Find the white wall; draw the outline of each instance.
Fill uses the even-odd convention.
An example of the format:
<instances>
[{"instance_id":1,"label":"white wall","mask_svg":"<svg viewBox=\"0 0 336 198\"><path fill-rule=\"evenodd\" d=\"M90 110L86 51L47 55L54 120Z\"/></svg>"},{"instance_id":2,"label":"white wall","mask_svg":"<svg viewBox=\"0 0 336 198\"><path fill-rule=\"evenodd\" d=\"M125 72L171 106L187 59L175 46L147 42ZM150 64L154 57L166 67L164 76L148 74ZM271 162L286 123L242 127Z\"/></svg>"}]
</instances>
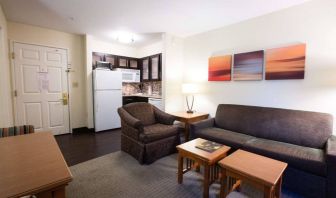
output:
<instances>
[{"instance_id":1,"label":"white wall","mask_svg":"<svg viewBox=\"0 0 336 198\"><path fill-rule=\"evenodd\" d=\"M158 41L160 42L151 43L153 44L148 45L138 48L137 49L137 57L140 58L141 58L152 55L162 53L163 49L163 41Z\"/></svg>"},{"instance_id":2,"label":"white wall","mask_svg":"<svg viewBox=\"0 0 336 198\"><path fill-rule=\"evenodd\" d=\"M7 22L1 6L0 7L0 127L8 127L12 125L13 125L13 109L12 102L11 81L10 75L9 58L9 49L7 37Z\"/></svg>"},{"instance_id":3,"label":"white wall","mask_svg":"<svg viewBox=\"0 0 336 198\"><path fill-rule=\"evenodd\" d=\"M184 40L184 66L185 70L184 77L184 82L198 82L203 90L200 94L196 96L195 105L195 110L206 112L210 112L213 117L217 106L219 103L228 103L275 107L306 110L332 113L336 119L336 11L336 0L314 0L297 6L246 21L216 30L189 37ZM265 49L278 46L284 46L299 42L307 43L306 57L305 80L299 80L257 81L241 82L234 81L228 82L207 82L208 64L208 58L214 54L224 54L230 52L243 52L253 50ZM172 106L175 101L167 100L167 106ZM168 84L166 89L171 89Z\"/></svg>"},{"instance_id":4,"label":"white wall","mask_svg":"<svg viewBox=\"0 0 336 198\"><path fill-rule=\"evenodd\" d=\"M181 86L183 78L183 70L184 72L183 65L184 61L183 52L183 39L170 34L165 34L163 37L163 58L162 62L163 66L163 79L162 83L163 91L162 89L163 94L163 98L165 102L165 111L170 112L180 111L184 109L183 102L184 100L181 94Z\"/></svg>"},{"instance_id":5,"label":"white wall","mask_svg":"<svg viewBox=\"0 0 336 198\"><path fill-rule=\"evenodd\" d=\"M84 54L84 40L83 36L72 34L62 32L30 25L23 24L11 22L8 22L8 38L15 41L48 46L68 49L68 63L70 63L73 71L69 73L70 91L69 89L71 107L70 112L71 118L70 116L71 124L72 128L77 128L86 126L86 111L85 106L86 102L85 98L85 82L84 75L85 77ZM73 87L72 84L74 83L78 83L78 87Z\"/></svg>"}]
</instances>

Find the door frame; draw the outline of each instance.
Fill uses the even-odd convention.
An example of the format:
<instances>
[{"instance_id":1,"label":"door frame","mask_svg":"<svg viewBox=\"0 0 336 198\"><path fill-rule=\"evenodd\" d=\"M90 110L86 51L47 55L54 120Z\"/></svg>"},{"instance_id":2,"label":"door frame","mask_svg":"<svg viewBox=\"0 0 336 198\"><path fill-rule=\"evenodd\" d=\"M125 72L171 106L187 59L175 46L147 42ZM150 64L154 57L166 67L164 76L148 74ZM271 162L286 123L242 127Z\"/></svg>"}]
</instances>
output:
<instances>
[{"instance_id":1,"label":"door frame","mask_svg":"<svg viewBox=\"0 0 336 198\"><path fill-rule=\"evenodd\" d=\"M13 112L14 120L14 125L18 124L17 106L16 104L17 100L15 96L16 85L15 80L15 73L14 66L15 68L14 60L12 56L14 52L14 44L17 43L29 45L33 45L37 46L53 48L62 49L66 51L66 61L67 69L71 70L71 64L69 64L69 49L67 48L62 47L52 46L42 44L23 42L11 39L9 39L9 49L10 55L9 53L10 64L11 80L12 86L11 84L12 90ZM70 109L71 109L70 91L69 74L71 72L67 72L66 78L67 82L68 96L68 102L69 128L69 132L73 134L73 131L71 123L71 113Z\"/></svg>"}]
</instances>

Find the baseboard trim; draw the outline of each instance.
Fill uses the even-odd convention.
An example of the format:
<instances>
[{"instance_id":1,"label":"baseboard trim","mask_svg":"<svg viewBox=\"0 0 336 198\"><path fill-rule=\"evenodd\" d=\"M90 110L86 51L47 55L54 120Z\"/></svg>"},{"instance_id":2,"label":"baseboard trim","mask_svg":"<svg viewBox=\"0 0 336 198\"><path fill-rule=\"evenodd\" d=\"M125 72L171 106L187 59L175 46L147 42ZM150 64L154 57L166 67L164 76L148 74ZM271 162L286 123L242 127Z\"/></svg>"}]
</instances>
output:
<instances>
[{"instance_id":1,"label":"baseboard trim","mask_svg":"<svg viewBox=\"0 0 336 198\"><path fill-rule=\"evenodd\" d=\"M77 134L88 133L95 133L95 129L93 128L83 127L79 127L81 128L73 128L73 134ZM97 132L99 133L110 132L115 130L119 130L122 128L118 128L114 129L111 129Z\"/></svg>"},{"instance_id":2,"label":"baseboard trim","mask_svg":"<svg viewBox=\"0 0 336 198\"><path fill-rule=\"evenodd\" d=\"M82 127L78 128L73 128L73 134L88 133L93 133L94 132L94 128Z\"/></svg>"}]
</instances>

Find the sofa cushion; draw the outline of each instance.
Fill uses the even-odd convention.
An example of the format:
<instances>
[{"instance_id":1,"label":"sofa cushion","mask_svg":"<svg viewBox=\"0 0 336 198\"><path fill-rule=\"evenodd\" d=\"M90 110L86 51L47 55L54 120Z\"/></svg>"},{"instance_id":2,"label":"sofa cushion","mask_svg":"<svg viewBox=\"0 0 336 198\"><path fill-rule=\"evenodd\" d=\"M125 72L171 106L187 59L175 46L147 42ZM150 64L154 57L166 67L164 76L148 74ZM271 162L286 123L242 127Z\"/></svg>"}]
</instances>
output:
<instances>
[{"instance_id":1,"label":"sofa cushion","mask_svg":"<svg viewBox=\"0 0 336 198\"><path fill-rule=\"evenodd\" d=\"M223 129L214 127L210 127L204 129L196 130L194 136L202 138L216 142L229 146L235 149L237 149L241 148L243 144L249 140L253 139L254 137L240 133L237 133Z\"/></svg>"},{"instance_id":2,"label":"sofa cushion","mask_svg":"<svg viewBox=\"0 0 336 198\"><path fill-rule=\"evenodd\" d=\"M147 143L151 142L165 138L177 135L177 134L179 131L179 130L178 126L172 125L156 124L152 124L154 125L149 125L144 127L144 133L141 133L140 135L140 139L142 142Z\"/></svg>"},{"instance_id":3,"label":"sofa cushion","mask_svg":"<svg viewBox=\"0 0 336 198\"><path fill-rule=\"evenodd\" d=\"M130 114L137 119L141 121L144 126L149 125L156 123L156 121L153 107L151 104L143 102L140 102L136 103L131 103L123 106L124 109Z\"/></svg>"},{"instance_id":4,"label":"sofa cushion","mask_svg":"<svg viewBox=\"0 0 336 198\"><path fill-rule=\"evenodd\" d=\"M288 163L292 167L300 169L317 175L324 176L326 175L326 166L324 152L323 150L295 145L286 143L269 140L258 138L247 141L242 149L249 151L262 155L275 159Z\"/></svg>"},{"instance_id":5,"label":"sofa cushion","mask_svg":"<svg viewBox=\"0 0 336 198\"><path fill-rule=\"evenodd\" d=\"M240 105L220 104L217 109L215 120L215 125L221 128L261 138L284 142L308 147L319 148L323 148L328 138L331 136L333 128L333 119L330 114L304 111L284 109Z\"/></svg>"}]
</instances>

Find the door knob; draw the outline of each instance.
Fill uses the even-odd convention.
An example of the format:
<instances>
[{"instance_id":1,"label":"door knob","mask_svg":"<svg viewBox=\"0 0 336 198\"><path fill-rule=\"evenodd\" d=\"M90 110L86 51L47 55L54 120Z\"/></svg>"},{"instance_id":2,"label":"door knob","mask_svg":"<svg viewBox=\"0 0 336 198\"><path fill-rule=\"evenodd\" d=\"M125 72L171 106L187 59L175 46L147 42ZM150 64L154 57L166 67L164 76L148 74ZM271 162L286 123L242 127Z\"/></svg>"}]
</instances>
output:
<instances>
[{"instance_id":1,"label":"door knob","mask_svg":"<svg viewBox=\"0 0 336 198\"><path fill-rule=\"evenodd\" d=\"M61 102L62 100L63 105L68 105L68 94L66 93L62 93L62 97Z\"/></svg>"}]
</instances>

